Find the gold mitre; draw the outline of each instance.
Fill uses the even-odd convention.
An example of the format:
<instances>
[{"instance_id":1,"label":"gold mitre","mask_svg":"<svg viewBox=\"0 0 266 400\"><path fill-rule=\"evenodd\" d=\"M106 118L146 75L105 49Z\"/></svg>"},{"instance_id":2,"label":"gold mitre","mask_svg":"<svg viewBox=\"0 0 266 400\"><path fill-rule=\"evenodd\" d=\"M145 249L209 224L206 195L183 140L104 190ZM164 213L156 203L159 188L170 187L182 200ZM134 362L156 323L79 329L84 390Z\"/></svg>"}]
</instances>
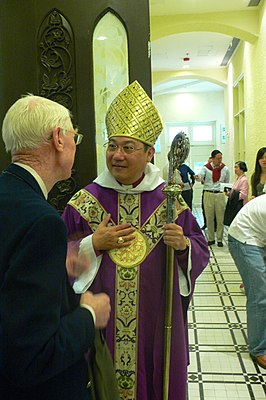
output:
<instances>
[{"instance_id":1,"label":"gold mitre","mask_svg":"<svg viewBox=\"0 0 266 400\"><path fill-rule=\"evenodd\" d=\"M147 144L150 146L154 146L156 140L162 131L163 127L162 119L152 101L141 86L138 81L134 81L121 92L117 96L110 105L106 115L106 123L108 139L117 136L129 137L138 140Z\"/></svg>"}]
</instances>

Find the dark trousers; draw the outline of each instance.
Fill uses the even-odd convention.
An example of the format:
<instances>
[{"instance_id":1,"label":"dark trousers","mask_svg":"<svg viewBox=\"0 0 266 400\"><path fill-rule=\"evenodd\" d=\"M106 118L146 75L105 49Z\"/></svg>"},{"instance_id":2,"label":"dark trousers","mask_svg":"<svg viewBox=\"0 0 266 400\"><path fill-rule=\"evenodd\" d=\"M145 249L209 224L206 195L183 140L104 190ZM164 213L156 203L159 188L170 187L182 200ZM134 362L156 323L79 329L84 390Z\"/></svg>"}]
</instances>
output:
<instances>
[{"instance_id":1,"label":"dark trousers","mask_svg":"<svg viewBox=\"0 0 266 400\"><path fill-rule=\"evenodd\" d=\"M186 190L181 193L183 198L191 210L192 210L193 193L193 191L191 188L190 190Z\"/></svg>"}]
</instances>

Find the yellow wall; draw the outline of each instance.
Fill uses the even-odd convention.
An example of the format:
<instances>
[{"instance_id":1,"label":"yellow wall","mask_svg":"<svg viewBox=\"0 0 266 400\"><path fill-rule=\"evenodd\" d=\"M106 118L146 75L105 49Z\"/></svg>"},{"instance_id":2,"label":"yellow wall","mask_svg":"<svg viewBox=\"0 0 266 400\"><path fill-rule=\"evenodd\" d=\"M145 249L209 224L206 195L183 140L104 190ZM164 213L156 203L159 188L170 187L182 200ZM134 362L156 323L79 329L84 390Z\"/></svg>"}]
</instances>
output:
<instances>
[{"instance_id":1,"label":"yellow wall","mask_svg":"<svg viewBox=\"0 0 266 400\"><path fill-rule=\"evenodd\" d=\"M247 10L245 11L223 12L196 14L188 14L184 15L180 14L168 16L164 15L160 16L151 17L151 39L152 41L168 35L184 32L201 31L217 32L226 34L232 36L238 37L241 39L252 43L256 40L258 32L258 15L256 10Z\"/></svg>"},{"instance_id":2,"label":"yellow wall","mask_svg":"<svg viewBox=\"0 0 266 400\"><path fill-rule=\"evenodd\" d=\"M266 146L266 5L265 1L260 11L259 26L259 34L258 38L254 44L246 43L242 44L237 51L228 70L229 72L228 81L235 82L243 75L245 84L244 88L246 128L246 160L249 170L248 176L250 176L254 168L256 154L259 148ZM231 122L230 131L233 132L232 117ZM233 112L229 109L229 113Z\"/></svg>"},{"instance_id":3,"label":"yellow wall","mask_svg":"<svg viewBox=\"0 0 266 400\"><path fill-rule=\"evenodd\" d=\"M234 56L232 64L233 70L232 69L233 74L232 78L234 83L235 82L238 81L241 75L243 75L244 71L244 54L245 42L240 42L240 44Z\"/></svg>"},{"instance_id":4,"label":"yellow wall","mask_svg":"<svg viewBox=\"0 0 266 400\"><path fill-rule=\"evenodd\" d=\"M216 71L162 71L154 72L152 76L153 85L174 79L195 78L206 80L219 84L225 88L225 125L227 130L228 146L227 159L233 179L233 166L236 153L234 135L233 94L233 88L240 78L244 78L244 103L246 128L245 137L246 160L249 170L248 175L250 176L254 168L256 154L259 148L266 146L266 0L263 0L259 9L255 10L250 9L244 12L240 12L188 15L182 15L168 16L164 15L151 18L151 37L152 41L168 35L184 32L197 31L204 31L225 33L241 39L241 43L227 69L220 69Z\"/></svg>"}]
</instances>

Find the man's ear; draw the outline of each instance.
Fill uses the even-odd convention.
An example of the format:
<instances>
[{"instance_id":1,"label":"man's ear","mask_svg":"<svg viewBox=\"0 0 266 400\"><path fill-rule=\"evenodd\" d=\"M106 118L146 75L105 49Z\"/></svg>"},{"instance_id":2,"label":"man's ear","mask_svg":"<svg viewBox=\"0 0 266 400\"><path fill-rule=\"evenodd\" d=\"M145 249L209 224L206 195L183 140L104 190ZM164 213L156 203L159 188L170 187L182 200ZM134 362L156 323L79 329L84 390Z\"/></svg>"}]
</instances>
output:
<instances>
[{"instance_id":1,"label":"man's ear","mask_svg":"<svg viewBox=\"0 0 266 400\"><path fill-rule=\"evenodd\" d=\"M54 128L53 131L52 135L52 139L54 146L57 151L62 152L64 148L64 141L63 137L64 135L61 129L61 128L57 127L59 128Z\"/></svg>"},{"instance_id":2,"label":"man's ear","mask_svg":"<svg viewBox=\"0 0 266 400\"><path fill-rule=\"evenodd\" d=\"M148 161L149 163L152 159L155 153L155 151L154 147L150 147L148 150Z\"/></svg>"}]
</instances>

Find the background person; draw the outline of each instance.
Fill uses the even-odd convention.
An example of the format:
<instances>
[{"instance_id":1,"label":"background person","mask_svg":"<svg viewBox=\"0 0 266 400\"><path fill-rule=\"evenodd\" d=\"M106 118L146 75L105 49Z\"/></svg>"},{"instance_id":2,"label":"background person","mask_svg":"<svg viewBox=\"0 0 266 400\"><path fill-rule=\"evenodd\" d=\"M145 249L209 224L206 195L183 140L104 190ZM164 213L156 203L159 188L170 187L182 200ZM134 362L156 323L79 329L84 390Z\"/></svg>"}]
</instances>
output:
<instances>
[{"instance_id":1,"label":"background person","mask_svg":"<svg viewBox=\"0 0 266 400\"><path fill-rule=\"evenodd\" d=\"M235 173L237 178L233 185L231 190L226 190L225 193L228 197L228 200L226 206L224 217L224 224L229 226L239 211L248 200L248 195L249 187L248 180L245 174L247 172L247 168L246 163L242 161L235 162ZM239 287L242 292L245 293L244 285L242 281Z\"/></svg>"},{"instance_id":2,"label":"background person","mask_svg":"<svg viewBox=\"0 0 266 400\"><path fill-rule=\"evenodd\" d=\"M183 183L182 192L181 194L183 198L186 202L190 209L192 210L193 194L193 186L195 182L195 175L194 171L186 164L184 163L179 166L179 170L181 175L181 178Z\"/></svg>"},{"instance_id":3,"label":"background person","mask_svg":"<svg viewBox=\"0 0 266 400\"><path fill-rule=\"evenodd\" d=\"M79 298L69 285L66 270L67 235L65 226L55 209L46 202L48 193L56 182L70 177L76 149L76 142L81 140L82 135L74 132L69 112L65 107L45 98L29 95L20 99L11 106L4 118L2 132L6 150L11 152L12 162L0 175L0 353L0 398L11 400L59 400L87 400L91 399L87 384L89 379L87 366L84 355L93 343L95 327L106 327L110 312L110 300L106 294L94 295L90 292L86 292Z\"/></svg>"},{"instance_id":4,"label":"background person","mask_svg":"<svg viewBox=\"0 0 266 400\"><path fill-rule=\"evenodd\" d=\"M201 204L203 220L203 226L200 228L203 230L205 230L207 227L206 221L206 217L204 207L204 189L203 187L202 193ZM208 159L208 163L209 163L213 160L212 159L210 156ZM203 185L204 185L204 179L201 179L200 183ZM215 232L216 230L216 217L215 219ZM198 179L198 175L196 175L197 177Z\"/></svg>"},{"instance_id":5,"label":"background person","mask_svg":"<svg viewBox=\"0 0 266 400\"><path fill-rule=\"evenodd\" d=\"M252 198L259 196L263 194L264 185L266 184L266 147L263 147L258 150L256 157L255 166L254 171L251 177Z\"/></svg>"},{"instance_id":6,"label":"background person","mask_svg":"<svg viewBox=\"0 0 266 400\"><path fill-rule=\"evenodd\" d=\"M266 369L266 232L265 228L266 212L266 196L262 195L247 203L239 212L234 219L228 231L228 247L244 283L247 300L246 308L247 316L247 325L249 349L251 357L260 367Z\"/></svg>"},{"instance_id":7,"label":"background person","mask_svg":"<svg viewBox=\"0 0 266 400\"><path fill-rule=\"evenodd\" d=\"M196 221L188 207L181 209L177 203L175 223L166 224L166 199L162 191L165 183L160 177L160 170L151 163L155 150L153 146L162 129L161 119L154 105L141 86L136 80L123 90L114 100L108 109L106 120L108 139L106 150L106 170L96 178L94 182L76 194L70 201L63 215L68 231L70 240L84 238L80 243L80 254L87 254L89 260L95 260L95 272L90 271L81 275L74 285L76 291L83 292L89 288L95 293L104 290L111 298L112 314L106 329L106 340L113 357L121 399L135 399L147 400L162 399L163 378L165 279L166 244L175 248L174 257L175 267L169 400L186 400L188 352L187 337L187 310L197 277L208 263L209 253L206 241Z\"/></svg>"},{"instance_id":8,"label":"background person","mask_svg":"<svg viewBox=\"0 0 266 400\"><path fill-rule=\"evenodd\" d=\"M258 150L256 157L255 166L254 171L251 177L251 183L252 195L250 199L251 200L258 196L259 196L265 193L266 177L266 147L262 147L262 148ZM240 288L243 293L245 293L245 290L243 282L240 284Z\"/></svg>"},{"instance_id":9,"label":"background person","mask_svg":"<svg viewBox=\"0 0 266 400\"><path fill-rule=\"evenodd\" d=\"M225 206L224 192L221 192L221 183L228 183L230 178L230 174L228 169L222 161L222 153L218 150L213 150L211 154L212 161L207 163L196 177L198 181L204 180L204 198L203 200L208 232L208 246L215 244L215 236L214 223L215 217L217 222L217 229L216 231L218 247L223 247L223 231L224 225L223 225Z\"/></svg>"},{"instance_id":10,"label":"background person","mask_svg":"<svg viewBox=\"0 0 266 400\"><path fill-rule=\"evenodd\" d=\"M229 226L239 211L248 200L248 194L249 188L248 179L245 173L247 169L246 163L242 161L236 161L234 169L235 169L235 173L237 177L233 185L231 190L226 190L225 193L228 198L225 211L224 218L224 224Z\"/></svg>"}]
</instances>

